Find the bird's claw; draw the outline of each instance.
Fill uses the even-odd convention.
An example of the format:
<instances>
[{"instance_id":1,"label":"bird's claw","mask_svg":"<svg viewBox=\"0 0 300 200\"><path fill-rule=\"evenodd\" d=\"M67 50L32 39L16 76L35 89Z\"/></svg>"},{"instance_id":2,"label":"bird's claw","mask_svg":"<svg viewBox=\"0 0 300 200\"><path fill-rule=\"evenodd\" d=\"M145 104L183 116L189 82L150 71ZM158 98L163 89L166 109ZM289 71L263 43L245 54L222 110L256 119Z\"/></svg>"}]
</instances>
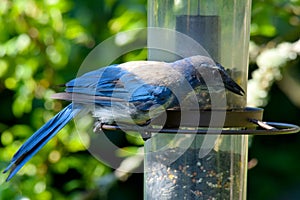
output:
<instances>
[{"instance_id":1,"label":"bird's claw","mask_svg":"<svg viewBox=\"0 0 300 200\"><path fill-rule=\"evenodd\" d=\"M97 120L94 124L93 132L95 133L103 131L102 130L102 126L103 128L104 122L103 124L101 120Z\"/></svg>"}]
</instances>

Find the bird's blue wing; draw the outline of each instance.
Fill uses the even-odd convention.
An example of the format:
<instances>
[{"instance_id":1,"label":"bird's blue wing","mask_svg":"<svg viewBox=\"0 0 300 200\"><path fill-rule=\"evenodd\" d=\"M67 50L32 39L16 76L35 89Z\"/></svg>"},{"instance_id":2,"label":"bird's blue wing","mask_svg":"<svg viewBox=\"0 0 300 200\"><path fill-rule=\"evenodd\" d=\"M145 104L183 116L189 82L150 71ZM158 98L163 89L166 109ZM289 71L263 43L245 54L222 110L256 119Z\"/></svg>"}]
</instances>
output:
<instances>
[{"instance_id":1,"label":"bird's blue wing","mask_svg":"<svg viewBox=\"0 0 300 200\"><path fill-rule=\"evenodd\" d=\"M128 92L126 98L127 101L132 103L136 106L138 110L146 111L150 109L152 106L156 106L163 105L168 101L168 98L170 98L172 93L170 89L168 87L154 84L150 84L136 75L131 73L126 73L128 74L124 74L120 79L120 82L123 83L124 87Z\"/></svg>"},{"instance_id":2,"label":"bird's blue wing","mask_svg":"<svg viewBox=\"0 0 300 200\"><path fill-rule=\"evenodd\" d=\"M105 106L110 106L112 101L113 103L115 101L111 99L118 99L121 101L133 103L136 105L139 110L145 110L149 109L152 105L162 105L167 101L167 97L171 96L171 91L167 87L155 84L149 84L138 75L131 72L125 68L123 68L118 65L112 65L107 67L96 70L85 74L71 81L66 84L66 93L79 94L86 95L86 97L73 95L73 99L70 99L70 97L61 97L61 99L76 101L82 103L94 103L99 104ZM140 63L135 61L133 65L137 65ZM127 66L131 67L130 62ZM60 99L60 96L54 97ZM75 100L77 96L79 99Z\"/></svg>"},{"instance_id":3,"label":"bird's blue wing","mask_svg":"<svg viewBox=\"0 0 300 200\"><path fill-rule=\"evenodd\" d=\"M87 73L77 78L70 81L66 84L66 92L83 94L97 96L102 96L111 97L113 92L124 93L128 92L120 85L118 85L118 81L125 73L129 73L124 70L118 67L118 65L112 65L107 67L106 67L95 70Z\"/></svg>"},{"instance_id":4,"label":"bird's blue wing","mask_svg":"<svg viewBox=\"0 0 300 200\"><path fill-rule=\"evenodd\" d=\"M10 163L3 173L5 173L10 170L11 170L9 175L6 181L9 181L21 168L28 160L32 157L51 139L74 117L78 114L81 109L80 105L73 106L73 104L70 104L66 107L34 133L20 148L15 154L12 159Z\"/></svg>"}]
</instances>

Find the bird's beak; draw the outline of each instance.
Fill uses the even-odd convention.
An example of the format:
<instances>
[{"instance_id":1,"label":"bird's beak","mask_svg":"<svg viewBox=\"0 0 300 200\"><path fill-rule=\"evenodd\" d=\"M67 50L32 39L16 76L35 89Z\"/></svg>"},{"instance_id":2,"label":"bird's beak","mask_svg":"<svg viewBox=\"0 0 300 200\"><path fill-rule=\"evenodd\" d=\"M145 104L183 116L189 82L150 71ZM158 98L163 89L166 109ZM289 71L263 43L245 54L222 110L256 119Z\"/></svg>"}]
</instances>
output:
<instances>
[{"instance_id":1,"label":"bird's beak","mask_svg":"<svg viewBox=\"0 0 300 200\"><path fill-rule=\"evenodd\" d=\"M243 96L245 93L243 89L227 74L225 70L221 69L219 69L219 71L223 80L223 81L225 88L232 92L241 96Z\"/></svg>"}]
</instances>

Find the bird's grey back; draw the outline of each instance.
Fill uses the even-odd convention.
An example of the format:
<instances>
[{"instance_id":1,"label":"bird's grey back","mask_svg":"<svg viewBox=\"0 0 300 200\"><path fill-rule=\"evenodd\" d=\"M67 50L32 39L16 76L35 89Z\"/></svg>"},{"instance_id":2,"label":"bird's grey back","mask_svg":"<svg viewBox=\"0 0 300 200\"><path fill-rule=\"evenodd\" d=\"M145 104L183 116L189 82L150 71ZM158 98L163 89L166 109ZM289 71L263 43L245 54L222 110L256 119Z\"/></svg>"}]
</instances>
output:
<instances>
[{"instance_id":1,"label":"bird's grey back","mask_svg":"<svg viewBox=\"0 0 300 200\"><path fill-rule=\"evenodd\" d=\"M186 58L170 63L155 61L135 61L124 63L119 65L120 68L124 69L145 81L145 83L149 84L165 86L169 86L171 84L175 84L180 83L192 73L195 73L195 66L199 66L201 63L205 63L209 65L215 65L215 63L210 57L203 56L197 55L199 56L194 56Z\"/></svg>"}]
</instances>

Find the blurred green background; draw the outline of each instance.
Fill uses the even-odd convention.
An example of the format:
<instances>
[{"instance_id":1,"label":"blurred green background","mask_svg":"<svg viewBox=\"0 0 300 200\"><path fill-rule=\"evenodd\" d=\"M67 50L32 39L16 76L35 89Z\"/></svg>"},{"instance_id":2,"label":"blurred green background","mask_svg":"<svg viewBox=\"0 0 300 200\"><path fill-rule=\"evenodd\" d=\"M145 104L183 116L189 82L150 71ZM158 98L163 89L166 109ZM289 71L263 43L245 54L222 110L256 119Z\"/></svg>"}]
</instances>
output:
<instances>
[{"instance_id":1,"label":"blurred green background","mask_svg":"<svg viewBox=\"0 0 300 200\"><path fill-rule=\"evenodd\" d=\"M147 26L147 0L92 0L86 1L72 0L1 0L0 5L0 104L1 108L0 123L0 169L4 169L19 146L36 130L65 106L66 102L51 100L50 95L64 89L57 86L75 77L82 62L89 52L99 43L118 32ZM265 108L264 119L268 121L288 122L300 125L300 69L299 62L300 42L298 42L300 34L300 0L253 0L252 13L248 96L250 105ZM0 199L44 199L143 199L143 174L118 176L108 167L90 155L81 142L73 121L53 139L8 183L4 183L6 175L0 175ZM258 165L248 173L248 200L267 200L300 199L300 134L279 136L254 136L248 157L258 159ZM142 146L142 142L123 135L113 138L120 147L129 148L134 152ZM146 59L146 52L142 50L132 52L121 57L117 62L122 62L138 58Z\"/></svg>"}]
</instances>

